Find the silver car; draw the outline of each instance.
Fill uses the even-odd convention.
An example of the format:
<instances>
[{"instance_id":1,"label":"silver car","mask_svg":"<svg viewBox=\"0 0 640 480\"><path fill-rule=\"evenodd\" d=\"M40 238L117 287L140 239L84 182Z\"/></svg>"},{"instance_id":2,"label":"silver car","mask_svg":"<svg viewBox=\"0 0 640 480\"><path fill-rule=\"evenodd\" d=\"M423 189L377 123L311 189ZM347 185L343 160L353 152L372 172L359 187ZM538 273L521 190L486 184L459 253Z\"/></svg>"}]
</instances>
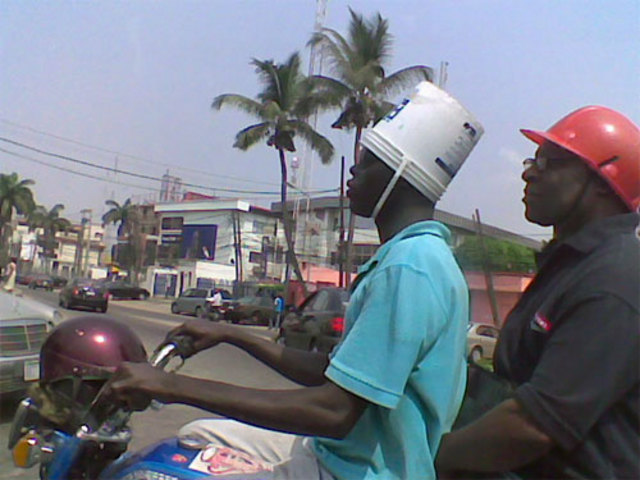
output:
<instances>
[{"instance_id":1,"label":"silver car","mask_svg":"<svg viewBox=\"0 0 640 480\"><path fill-rule=\"evenodd\" d=\"M38 380L39 376L39 354L40 348L51 329L52 323L47 314L43 313L43 309L35 308L30 305L32 301L4 292L0 292L0 395L15 392L24 392L30 384Z\"/></svg>"},{"instance_id":2,"label":"silver car","mask_svg":"<svg viewBox=\"0 0 640 480\"><path fill-rule=\"evenodd\" d=\"M207 305L207 300L212 298L217 289L197 288L191 288L184 291L171 305L171 312L175 314L185 314L194 315L202 318L206 318L208 314Z\"/></svg>"}]
</instances>

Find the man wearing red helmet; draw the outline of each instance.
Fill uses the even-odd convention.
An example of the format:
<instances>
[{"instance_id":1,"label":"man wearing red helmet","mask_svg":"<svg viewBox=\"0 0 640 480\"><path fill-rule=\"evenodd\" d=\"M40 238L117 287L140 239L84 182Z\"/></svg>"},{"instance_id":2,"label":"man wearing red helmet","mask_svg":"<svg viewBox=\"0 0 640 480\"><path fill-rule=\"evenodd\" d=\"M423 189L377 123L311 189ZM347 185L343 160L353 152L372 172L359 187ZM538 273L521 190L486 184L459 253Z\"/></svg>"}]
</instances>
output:
<instances>
[{"instance_id":1,"label":"man wearing red helmet","mask_svg":"<svg viewBox=\"0 0 640 480\"><path fill-rule=\"evenodd\" d=\"M620 113L603 107L585 107L568 115L545 132L522 130L524 135L539 145L534 158L525 160L524 189L525 216L530 222L554 228L554 239L538 256L538 274L505 320L494 358L495 372L514 386L513 394L482 417L444 437L435 463L442 478L640 478L640 366L640 245L638 235L640 196L640 129Z\"/></svg>"}]
</instances>

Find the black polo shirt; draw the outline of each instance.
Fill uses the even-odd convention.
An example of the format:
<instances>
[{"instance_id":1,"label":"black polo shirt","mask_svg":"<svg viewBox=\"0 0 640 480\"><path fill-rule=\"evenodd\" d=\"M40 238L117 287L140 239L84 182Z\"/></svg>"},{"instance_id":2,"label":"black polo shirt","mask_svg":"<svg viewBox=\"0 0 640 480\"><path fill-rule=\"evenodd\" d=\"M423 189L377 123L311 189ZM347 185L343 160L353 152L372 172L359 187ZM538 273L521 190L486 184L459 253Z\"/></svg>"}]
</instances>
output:
<instances>
[{"instance_id":1,"label":"black polo shirt","mask_svg":"<svg viewBox=\"0 0 640 480\"><path fill-rule=\"evenodd\" d=\"M552 438L556 445L552 452L523 470L523 476L537 478L640 478L640 240L637 233L640 217L633 213L614 216L590 224L566 241L549 244L538 257L538 273L506 320L496 350L495 371L516 385L515 397L540 429Z\"/></svg>"}]
</instances>

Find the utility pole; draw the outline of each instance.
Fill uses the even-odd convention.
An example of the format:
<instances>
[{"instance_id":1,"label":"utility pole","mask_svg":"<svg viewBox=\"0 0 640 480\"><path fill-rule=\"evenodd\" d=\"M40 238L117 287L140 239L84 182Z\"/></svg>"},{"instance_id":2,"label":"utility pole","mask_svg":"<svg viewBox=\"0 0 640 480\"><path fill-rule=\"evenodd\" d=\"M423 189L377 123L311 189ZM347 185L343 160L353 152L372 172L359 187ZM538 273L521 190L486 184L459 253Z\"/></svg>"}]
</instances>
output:
<instances>
[{"instance_id":1,"label":"utility pole","mask_svg":"<svg viewBox=\"0 0 640 480\"><path fill-rule=\"evenodd\" d=\"M84 262L82 259L80 260L81 264L80 270L83 277L87 277L88 275L89 260L91 243L91 233L92 209L82 209L81 212L82 219L83 229L82 228L83 237L82 241L84 241L85 231L86 233L86 248L84 252Z\"/></svg>"},{"instance_id":2,"label":"utility pole","mask_svg":"<svg viewBox=\"0 0 640 480\"><path fill-rule=\"evenodd\" d=\"M344 154L341 158L340 183L339 210L339 232L338 251L339 273L339 287L343 288L345 284L344 277L344 225L344 188L345 166L345 157Z\"/></svg>"},{"instance_id":3,"label":"utility pole","mask_svg":"<svg viewBox=\"0 0 640 480\"><path fill-rule=\"evenodd\" d=\"M74 261L74 276L80 277L82 276L81 267L83 255L83 241L84 237L85 225L83 221L81 221L81 226L80 230L77 235L76 242L76 249Z\"/></svg>"},{"instance_id":4,"label":"utility pole","mask_svg":"<svg viewBox=\"0 0 640 480\"><path fill-rule=\"evenodd\" d=\"M482 252L482 261L484 273L487 289L494 325L500 329L501 323L496 298L491 270L490 261L484 240L484 236L482 230L482 224L480 218L480 214L478 208L475 211L475 219L478 237Z\"/></svg>"}]
</instances>

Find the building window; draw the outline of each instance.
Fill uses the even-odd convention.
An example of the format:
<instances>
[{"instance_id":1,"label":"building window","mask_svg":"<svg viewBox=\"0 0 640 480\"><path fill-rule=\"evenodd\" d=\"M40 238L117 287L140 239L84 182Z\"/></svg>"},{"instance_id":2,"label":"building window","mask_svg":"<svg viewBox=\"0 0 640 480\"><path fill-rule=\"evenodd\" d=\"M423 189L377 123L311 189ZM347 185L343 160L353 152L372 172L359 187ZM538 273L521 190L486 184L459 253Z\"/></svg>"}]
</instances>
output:
<instances>
[{"instance_id":1,"label":"building window","mask_svg":"<svg viewBox=\"0 0 640 480\"><path fill-rule=\"evenodd\" d=\"M252 225L252 229L253 233L259 234L263 234L267 228L267 224L265 222L258 220L254 220Z\"/></svg>"},{"instance_id":2,"label":"building window","mask_svg":"<svg viewBox=\"0 0 640 480\"><path fill-rule=\"evenodd\" d=\"M181 230L183 223L183 217L167 217L162 219L162 224L161 228L164 230Z\"/></svg>"},{"instance_id":3,"label":"building window","mask_svg":"<svg viewBox=\"0 0 640 480\"><path fill-rule=\"evenodd\" d=\"M249 254L249 261L250 263L261 264L263 263L263 258L264 258L261 252L254 251L250 251Z\"/></svg>"}]
</instances>

